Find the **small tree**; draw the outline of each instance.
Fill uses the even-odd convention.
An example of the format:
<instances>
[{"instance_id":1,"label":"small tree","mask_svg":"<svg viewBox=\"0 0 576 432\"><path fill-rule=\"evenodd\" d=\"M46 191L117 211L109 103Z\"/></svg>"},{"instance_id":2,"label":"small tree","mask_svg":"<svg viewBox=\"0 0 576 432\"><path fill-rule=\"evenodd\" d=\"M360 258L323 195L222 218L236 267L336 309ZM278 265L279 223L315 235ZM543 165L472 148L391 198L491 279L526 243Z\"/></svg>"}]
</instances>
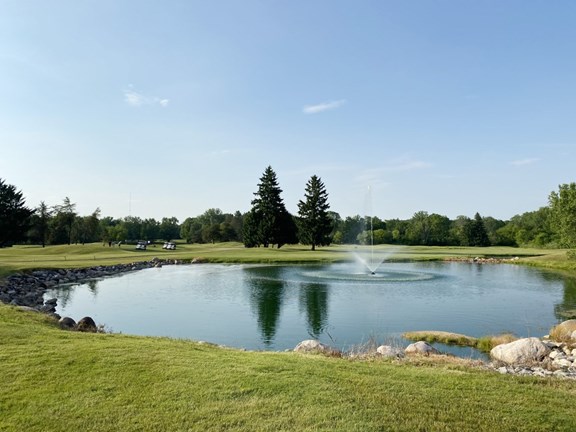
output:
<instances>
[{"instance_id":1,"label":"small tree","mask_svg":"<svg viewBox=\"0 0 576 432\"><path fill-rule=\"evenodd\" d=\"M6 246L23 239L29 227L30 218L34 211L25 206L25 201L21 192L16 190L15 186L7 184L0 177L0 247Z\"/></svg>"},{"instance_id":2,"label":"small tree","mask_svg":"<svg viewBox=\"0 0 576 432\"><path fill-rule=\"evenodd\" d=\"M484 247L490 245L490 241L482 219L479 213L476 213L474 219L469 222L465 228L465 232L469 246L479 246Z\"/></svg>"},{"instance_id":3,"label":"small tree","mask_svg":"<svg viewBox=\"0 0 576 432\"><path fill-rule=\"evenodd\" d=\"M76 210L76 204L71 202L69 198L65 197L62 204L54 206L55 215L51 222L51 243L56 244L61 244L66 243L70 245L72 242L73 228L77 215Z\"/></svg>"},{"instance_id":4,"label":"small tree","mask_svg":"<svg viewBox=\"0 0 576 432\"><path fill-rule=\"evenodd\" d=\"M51 211L44 201L41 201L39 206L37 207L33 216L32 217L32 226L30 235L32 241L40 243L44 248L48 240L49 228L49 223L51 216Z\"/></svg>"},{"instance_id":5,"label":"small tree","mask_svg":"<svg viewBox=\"0 0 576 432\"><path fill-rule=\"evenodd\" d=\"M313 175L306 185L304 201L300 200L298 204L299 212L299 238L301 243L311 245L311 249L315 250L316 246L320 246L329 245L331 241L330 236L332 229L332 219L328 212L329 208L328 197L325 186L319 177Z\"/></svg>"}]
</instances>

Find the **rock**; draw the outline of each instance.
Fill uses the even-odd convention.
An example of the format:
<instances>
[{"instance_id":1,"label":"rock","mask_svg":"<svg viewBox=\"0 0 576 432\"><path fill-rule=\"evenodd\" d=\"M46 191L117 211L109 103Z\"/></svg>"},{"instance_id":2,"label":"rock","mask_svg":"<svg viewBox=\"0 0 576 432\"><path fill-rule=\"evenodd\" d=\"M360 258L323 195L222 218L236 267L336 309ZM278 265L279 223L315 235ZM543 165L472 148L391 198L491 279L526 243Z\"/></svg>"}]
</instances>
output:
<instances>
[{"instance_id":1,"label":"rock","mask_svg":"<svg viewBox=\"0 0 576 432\"><path fill-rule=\"evenodd\" d=\"M490 356L494 359L509 364L524 364L539 361L550 353L550 348L537 338L533 337L521 339L510 343L495 346L490 352Z\"/></svg>"},{"instance_id":2,"label":"rock","mask_svg":"<svg viewBox=\"0 0 576 432\"><path fill-rule=\"evenodd\" d=\"M92 318L90 317L85 317L81 319L78 322L76 327L78 331L89 332L97 332L97 328L96 324Z\"/></svg>"},{"instance_id":3,"label":"rock","mask_svg":"<svg viewBox=\"0 0 576 432\"><path fill-rule=\"evenodd\" d=\"M552 359L559 359L565 357L565 354L562 352L557 350L553 350L553 351L549 353L549 357Z\"/></svg>"},{"instance_id":4,"label":"rock","mask_svg":"<svg viewBox=\"0 0 576 432\"><path fill-rule=\"evenodd\" d=\"M294 349L295 352L308 353L320 353L328 355L336 356L340 356L341 352L334 348L324 344L316 340L306 340L299 343Z\"/></svg>"},{"instance_id":5,"label":"rock","mask_svg":"<svg viewBox=\"0 0 576 432\"><path fill-rule=\"evenodd\" d=\"M574 334L576 331L576 319L570 319L559 324L551 329L550 334L551 338L557 341L568 340L574 338Z\"/></svg>"},{"instance_id":6,"label":"rock","mask_svg":"<svg viewBox=\"0 0 576 432\"><path fill-rule=\"evenodd\" d=\"M77 324L72 318L68 317L63 317L59 320L59 324L62 329L70 329L68 330L74 329L77 325Z\"/></svg>"},{"instance_id":7,"label":"rock","mask_svg":"<svg viewBox=\"0 0 576 432\"><path fill-rule=\"evenodd\" d=\"M404 351L400 348L390 346L386 345L383 345L378 347L376 351L380 355L384 357L390 357L401 358L405 356Z\"/></svg>"},{"instance_id":8,"label":"rock","mask_svg":"<svg viewBox=\"0 0 576 432\"><path fill-rule=\"evenodd\" d=\"M437 354L441 353L436 349L426 342L422 341L419 341L409 345L405 350L404 349L405 354L411 355L412 354L420 354L424 355Z\"/></svg>"},{"instance_id":9,"label":"rock","mask_svg":"<svg viewBox=\"0 0 576 432\"><path fill-rule=\"evenodd\" d=\"M553 372L553 374L554 376L564 378L568 376L568 374L564 371L561 369L559 369Z\"/></svg>"},{"instance_id":10,"label":"rock","mask_svg":"<svg viewBox=\"0 0 576 432\"><path fill-rule=\"evenodd\" d=\"M572 366L572 362L566 359L555 359L552 363L553 366L557 368L567 368Z\"/></svg>"},{"instance_id":11,"label":"rock","mask_svg":"<svg viewBox=\"0 0 576 432\"><path fill-rule=\"evenodd\" d=\"M18 309L25 311L32 312L38 312L40 311L32 307L28 306L18 306Z\"/></svg>"}]
</instances>

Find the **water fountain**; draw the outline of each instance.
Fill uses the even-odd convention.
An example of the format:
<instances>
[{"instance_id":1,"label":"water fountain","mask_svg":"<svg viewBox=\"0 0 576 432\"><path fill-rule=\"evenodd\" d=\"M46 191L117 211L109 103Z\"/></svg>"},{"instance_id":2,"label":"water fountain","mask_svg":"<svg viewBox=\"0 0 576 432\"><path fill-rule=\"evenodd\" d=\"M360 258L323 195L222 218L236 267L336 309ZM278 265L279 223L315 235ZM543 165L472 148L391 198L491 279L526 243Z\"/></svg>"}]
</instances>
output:
<instances>
[{"instance_id":1,"label":"water fountain","mask_svg":"<svg viewBox=\"0 0 576 432\"><path fill-rule=\"evenodd\" d=\"M388 253L386 257L382 257L376 260L374 256L374 236L373 221L372 198L371 186L368 186L368 190L366 195L364 222L364 232L368 231L368 238L366 243L369 248L369 259L364 258L357 250L353 254L356 260L368 271L370 275L376 275L376 272L384 261L392 252Z\"/></svg>"}]
</instances>

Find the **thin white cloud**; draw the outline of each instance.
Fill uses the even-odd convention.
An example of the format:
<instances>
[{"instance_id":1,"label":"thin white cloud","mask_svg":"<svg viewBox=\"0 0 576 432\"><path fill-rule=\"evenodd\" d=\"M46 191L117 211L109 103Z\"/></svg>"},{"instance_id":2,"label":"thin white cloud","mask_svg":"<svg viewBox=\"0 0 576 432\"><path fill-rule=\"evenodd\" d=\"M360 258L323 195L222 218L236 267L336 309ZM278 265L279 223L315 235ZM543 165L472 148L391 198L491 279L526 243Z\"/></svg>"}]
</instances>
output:
<instances>
[{"instance_id":1,"label":"thin white cloud","mask_svg":"<svg viewBox=\"0 0 576 432\"><path fill-rule=\"evenodd\" d=\"M170 100L165 98L151 97L144 94L135 90L132 85L129 85L128 88L123 91L124 97L124 101L129 105L135 107L140 107L146 105L158 105L164 108L168 106Z\"/></svg>"},{"instance_id":2,"label":"thin white cloud","mask_svg":"<svg viewBox=\"0 0 576 432\"><path fill-rule=\"evenodd\" d=\"M432 163L416 160L412 161L399 161L398 163L392 164L383 168L383 170L388 171L411 171L431 167Z\"/></svg>"},{"instance_id":3,"label":"thin white cloud","mask_svg":"<svg viewBox=\"0 0 576 432\"><path fill-rule=\"evenodd\" d=\"M217 157L222 156L226 156L232 153L233 152L229 149L223 149L219 150L216 150L209 153L210 156Z\"/></svg>"},{"instance_id":4,"label":"thin white cloud","mask_svg":"<svg viewBox=\"0 0 576 432\"><path fill-rule=\"evenodd\" d=\"M125 90L124 93L124 99L127 104L135 107L139 107L145 103L145 98L140 94L132 90Z\"/></svg>"},{"instance_id":5,"label":"thin white cloud","mask_svg":"<svg viewBox=\"0 0 576 432\"><path fill-rule=\"evenodd\" d=\"M540 160L539 158L524 158L526 159L521 159L510 162L511 165L518 166L522 166L534 164Z\"/></svg>"},{"instance_id":6,"label":"thin white cloud","mask_svg":"<svg viewBox=\"0 0 576 432\"><path fill-rule=\"evenodd\" d=\"M424 161L407 159L405 158L400 158L395 160L394 160L387 164L376 168L369 168L361 170L354 178L355 182L359 184L366 184L386 186L391 184L385 179L393 172L405 172L418 170L427 168L432 166L432 164Z\"/></svg>"},{"instance_id":7,"label":"thin white cloud","mask_svg":"<svg viewBox=\"0 0 576 432\"><path fill-rule=\"evenodd\" d=\"M306 114L314 114L330 110L336 109L340 107L346 103L346 100L342 99L343 100L339 100L327 102L323 102L318 104L312 105L307 105L303 107L302 111Z\"/></svg>"}]
</instances>

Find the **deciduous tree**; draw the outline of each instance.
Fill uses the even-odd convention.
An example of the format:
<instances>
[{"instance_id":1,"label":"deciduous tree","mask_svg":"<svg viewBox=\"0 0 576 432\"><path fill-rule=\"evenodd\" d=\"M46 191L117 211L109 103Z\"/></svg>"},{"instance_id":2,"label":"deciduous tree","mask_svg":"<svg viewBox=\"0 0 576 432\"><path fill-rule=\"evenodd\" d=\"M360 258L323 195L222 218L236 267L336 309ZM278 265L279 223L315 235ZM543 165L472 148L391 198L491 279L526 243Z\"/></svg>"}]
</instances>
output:
<instances>
[{"instance_id":1,"label":"deciduous tree","mask_svg":"<svg viewBox=\"0 0 576 432\"><path fill-rule=\"evenodd\" d=\"M31 219L31 223L32 227L29 235L31 240L34 242L40 243L44 248L48 240L49 230L49 223L51 216L51 211L44 201L41 201L39 206L36 209Z\"/></svg>"},{"instance_id":2,"label":"deciduous tree","mask_svg":"<svg viewBox=\"0 0 576 432\"><path fill-rule=\"evenodd\" d=\"M551 210L551 216L560 245L565 247L576 248L576 183L572 182L573 183L560 185L558 192L552 192L549 197L549 202Z\"/></svg>"},{"instance_id":3,"label":"deciduous tree","mask_svg":"<svg viewBox=\"0 0 576 432\"><path fill-rule=\"evenodd\" d=\"M175 217L164 217L161 221L159 228L159 234L162 239L166 241L170 241L174 239L179 238L180 231L180 227L178 223L178 219Z\"/></svg>"},{"instance_id":4,"label":"deciduous tree","mask_svg":"<svg viewBox=\"0 0 576 432\"><path fill-rule=\"evenodd\" d=\"M55 215L52 221L50 229L51 233L51 243L56 244L61 244L65 243L72 244L73 228L77 215L76 210L76 204L71 202L70 197L65 197L62 204L53 207Z\"/></svg>"}]
</instances>

